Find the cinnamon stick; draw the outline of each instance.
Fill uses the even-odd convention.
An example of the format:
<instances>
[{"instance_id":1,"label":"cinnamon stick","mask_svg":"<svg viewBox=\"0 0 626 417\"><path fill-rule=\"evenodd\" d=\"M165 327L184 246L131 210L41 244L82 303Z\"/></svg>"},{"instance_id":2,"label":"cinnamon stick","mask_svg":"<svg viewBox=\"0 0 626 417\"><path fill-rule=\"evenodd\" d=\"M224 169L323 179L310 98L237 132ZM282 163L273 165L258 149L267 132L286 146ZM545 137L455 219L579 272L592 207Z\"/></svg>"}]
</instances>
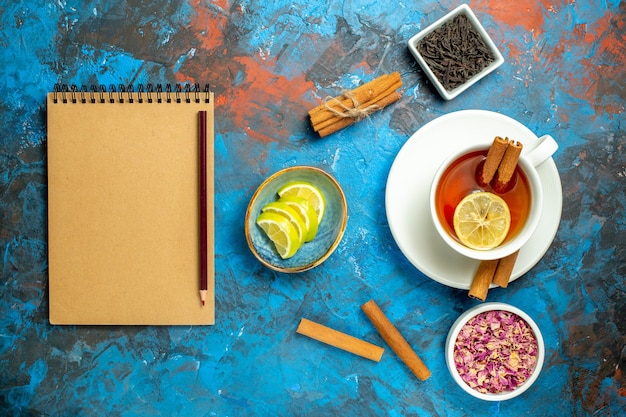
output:
<instances>
[{"instance_id":1,"label":"cinnamon stick","mask_svg":"<svg viewBox=\"0 0 626 417\"><path fill-rule=\"evenodd\" d=\"M426 366L413 350L404 338L388 319L373 300L371 300L362 305L362 309L381 335L384 340L417 377L421 380L425 380L429 378L431 374L430 370Z\"/></svg>"},{"instance_id":2,"label":"cinnamon stick","mask_svg":"<svg viewBox=\"0 0 626 417\"><path fill-rule=\"evenodd\" d=\"M398 100L401 96L395 91L403 85L398 71L391 74L383 75L337 97L328 99L308 112L313 129L322 136L326 136L339 130L377 111Z\"/></svg>"},{"instance_id":3,"label":"cinnamon stick","mask_svg":"<svg viewBox=\"0 0 626 417\"><path fill-rule=\"evenodd\" d=\"M487 260L481 261L472 281L468 295L472 298L485 301L491 282L503 288L507 288L519 250L501 259Z\"/></svg>"},{"instance_id":4,"label":"cinnamon stick","mask_svg":"<svg viewBox=\"0 0 626 417\"><path fill-rule=\"evenodd\" d=\"M519 250L503 258L501 258L495 271L492 282L497 285L503 288L507 288L519 251Z\"/></svg>"},{"instance_id":5,"label":"cinnamon stick","mask_svg":"<svg viewBox=\"0 0 626 417\"><path fill-rule=\"evenodd\" d=\"M346 118L338 120L333 123L318 130L318 134L322 137L325 137L354 123L354 119ZM389 95L385 97L381 100L375 103L380 109L382 109L387 106L399 100L401 96L398 92L394 92Z\"/></svg>"},{"instance_id":6,"label":"cinnamon stick","mask_svg":"<svg viewBox=\"0 0 626 417\"><path fill-rule=\"evenodd\" d=\"M479 182L484 181L483 185L488 184L492 181L489 176L493 177L493 187L494 191L501 193L505 191L515 171L523 145L519 142L498 137L496 137L488 152L482 171L479 176ZM483 301L485 301L491 282L503 288L507 287L519 250L512 254L500 259L481 261L472 281L468 295L473 298ZM500 160L494 175L492 171L499 154Z\"/></svg>"},{"instance_id":7,"label":"cinnamon stick","mask_svg":"<svg viewBox=\"0 0 626 417\"><path fill-rule=\"evenodd\" d=\"M380 103L393 94L397 94L396 90L401 87L401 81L383 90L372 89L368 89L366 93L358 96L351 92L343 93L343 95L329 100L322 104L324 111L318 111L311 116L311 122L314 130L319 131L338 122L349 121L350 124L380 110L385 106ZM339 99L349 95L349 102L345 104L345 100Z\"/></svg>"},{"instance_id":8,"label":"cinnamon stick","mask_svg":"<svg viewBox=\"0 0 626 417\"><path fill-rule=\"evenodd\" d=\"M499 262L498 258L493 260L485 260L481 261L472 281L468 295L472 298L482 301L486 299L489 288Z\"/></svg>"},{"instance_id":9,"label":"cinnamon stick","mask_svg":"<svg viewBox=\"0 0 626 417\"><path fill-rule=\"evenodd\" d=\"M509 143L508 138L505 139L501 137L496 136L488 151L486 158L481 171L478 177L479 185L484 186L490 184L500 164Z\"/></svg>"},{"instance_id":10,"label":"cinnamon stick","mask_svg":"<svg viewBox=\"0 0 626 417\"><path fill-rule=\"evenodd\" d=\"M511 140L508 145L503 156L494 178L493 188L496 192L500 193L504 192L515 171L523 145L519 142Z\"/></svg>"},{"instance_id":11,"label":"cinnamon stick","mask_svg":"<svg viewBox=\"0 0 626 417\"><path fill-rule=\"evenodd\" d=\"M374 89L373 87L377 86L383 90L389 87L383 85L385 81L389 81L390 74L384 74L350 91L354 94L354 96L363 100L373 95ZM329 116L327 111L328 109L325 103L323 103L311 109L308 113L313 122L318 122ZM335 97L342 104L347 106L351 104L351 100L342 96ZM327 116L322 116L323 113Z\"/></svg>"},{"instance_id":12,"label":"cinnamon stick","mask_svg":"<svg viewBox=\"0 0 626 417\"><path fill-rule=\"evenodd\" d=\"M350 91L355 98L361 103L369 101L374 97L378 96L382 96L398 88L401 83L400 73L395 72L390 74L384 74ZM317 124L326 119L333 116L333 113L328 111L328 107L325 102L308 111L313 123ZM350 107L352 104L352 100L342 95L335 98L338 101L333 101L336 109L341 109L341 106Z\"/></svg>"},{"instance_id":13,"label":"cinnamon stick","mask_svg":"<svg viewBox=\"0 0 626 417\"><path fill-rule=\"evenodd\" d=\"M296 331L300 334L304 335L329 345L349 352L377 362L381 359L384 349L378 346L346 334L314 322L303 317Z\"/></svg>"}]
</instances>

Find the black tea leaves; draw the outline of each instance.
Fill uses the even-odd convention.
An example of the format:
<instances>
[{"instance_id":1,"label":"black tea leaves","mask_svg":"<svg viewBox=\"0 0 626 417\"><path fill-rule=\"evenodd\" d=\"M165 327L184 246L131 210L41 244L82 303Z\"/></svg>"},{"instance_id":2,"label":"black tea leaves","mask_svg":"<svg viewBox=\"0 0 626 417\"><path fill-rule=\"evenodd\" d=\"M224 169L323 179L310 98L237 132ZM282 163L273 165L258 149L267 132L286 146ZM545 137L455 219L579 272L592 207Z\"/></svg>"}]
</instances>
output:
<instances>
[{"instance_id":1,"label":"black tea leaves","mask_svg":"<svg viewBox=\"0 0 626 417\"><path fill-rule=\"evenodd\" d=\"M483 39L470 22L465 14L461 13L428 34L417 43L417 49L434 74L446 90L451 91L460 86L495 61L495 57Z\"/></svg>"}]
</instances>

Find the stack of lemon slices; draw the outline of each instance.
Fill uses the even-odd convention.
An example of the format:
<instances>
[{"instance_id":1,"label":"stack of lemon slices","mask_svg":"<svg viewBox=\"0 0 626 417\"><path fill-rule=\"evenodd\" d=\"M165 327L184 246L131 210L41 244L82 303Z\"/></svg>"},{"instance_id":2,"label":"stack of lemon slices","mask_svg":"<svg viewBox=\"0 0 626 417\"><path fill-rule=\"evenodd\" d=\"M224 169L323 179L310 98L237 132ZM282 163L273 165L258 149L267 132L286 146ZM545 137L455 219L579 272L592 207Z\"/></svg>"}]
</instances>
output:
<instances>
[{"instance_id":1,"label":"stack of lemon slices","mask_svg":"<svg viewBox=\"0 0 626 417\"><path fill-rule=\"evenodd\" d=\"M299 248L306 242L310 242L315 238L320 223L323 219L326 207L326 202L323 193L313 184L303 181L291 181L279 188L277 192L279 198L275 201L268 203L261 208L261 214L256 218L256 223L274 244L278 253L283 259L287 259L295 255Z\"/></svg>"}]
</instances>

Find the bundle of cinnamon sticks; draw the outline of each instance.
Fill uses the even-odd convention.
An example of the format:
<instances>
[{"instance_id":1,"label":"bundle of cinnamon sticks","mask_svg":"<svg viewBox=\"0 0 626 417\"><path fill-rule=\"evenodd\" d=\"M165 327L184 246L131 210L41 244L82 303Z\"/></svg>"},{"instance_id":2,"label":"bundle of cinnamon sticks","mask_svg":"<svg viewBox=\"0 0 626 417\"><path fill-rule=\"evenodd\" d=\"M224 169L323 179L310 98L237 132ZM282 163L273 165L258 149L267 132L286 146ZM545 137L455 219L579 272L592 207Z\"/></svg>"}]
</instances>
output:
<instances>
[{"instance_id":1,"label":"bundle of cinnamon sticks","mask_svg":"<svg viewBox=\"0 0 626 417\"><path fill-rule=\"evenodd\" d=\"M478 176L478 181L482 187L491 184L494 191L500 193L505 191L515 171L523 145L519 142L497 136L488 151L487 156L481 171ZM491 282L503 288L507 287L515 263L519 252L519 250L501 259L487 260L481 261L472 281L468 295L481 301L485 301Z\"/></svg>"},{"instance_id":2,"label":"bundle of cinnamon sticks","mask_svg":"<svg viewBox=\"0 0 626 417\"><path fill-rule=\"evenodd\" d=\"M390 74L383 75L352 90L343 92L340 96L326 98L323 103L312 109L308 112L313 129L322 137L327 136L356 122L385 107L399 100L400 94L397 90L402 87L402 82L398 71Z\"/></svg>"}]
</instances>

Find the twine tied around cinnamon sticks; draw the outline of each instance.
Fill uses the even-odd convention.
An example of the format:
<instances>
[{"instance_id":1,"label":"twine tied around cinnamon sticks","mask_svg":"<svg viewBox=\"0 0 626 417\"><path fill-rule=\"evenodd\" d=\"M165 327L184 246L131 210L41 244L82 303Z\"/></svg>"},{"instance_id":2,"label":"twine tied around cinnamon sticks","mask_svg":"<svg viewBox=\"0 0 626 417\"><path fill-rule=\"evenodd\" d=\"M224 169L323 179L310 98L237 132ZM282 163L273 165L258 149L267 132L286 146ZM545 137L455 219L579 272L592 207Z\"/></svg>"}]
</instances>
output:
<instances>
[{"instance_id":1,"label":"twine tied around cinnamon sticks","mask_svg":"<svg viewBox=\"0 0 626 417\"><path fill-rule=\"evenodd\" d=\"M401 96L397 90L402 87L402 81L398 72L380 76L352 90L343 91L341 95L334 97L326 97L321 104L312 109L308 113L313 128L322 138L363 119L397 101Z\"/></svg>"},{"instance_id":2,"label":"twine tied around cinnamon sticks","mask_svg":"<svg viewBox=\"0 0 626 417\"><path fill-rule=\"evenodd\" d=\"M514 173L523 145L519 142L497 136L488 151L486 159L477 180L483 186L491 183L493 190L499 193L505 191ZM491 282L503 288L507 288L519 250L503 258L499 259L481 261L473 278L468 295L469 297L485 301Z\"/></svg>"},{"instance_id":3,"label":"twine tied around cinnamon sticks","mask_svg":"<svg viewBox=\"0 0 626 417\"><path fill-rule=\"evenodd\" d=\"M352 102L352 107L346 106L336 97L327 96L324 100L325 107L334 114L342 118L351 118L356 120L354 121L359 121L367 117L371 114L380 109L380 105L373 104L364 108L361 105L354 94L350 90L345 90L340 97L344 97L350 99ZM336 103L341 110L331 106L329 102Z\"/></svg>"}]
</instances>

